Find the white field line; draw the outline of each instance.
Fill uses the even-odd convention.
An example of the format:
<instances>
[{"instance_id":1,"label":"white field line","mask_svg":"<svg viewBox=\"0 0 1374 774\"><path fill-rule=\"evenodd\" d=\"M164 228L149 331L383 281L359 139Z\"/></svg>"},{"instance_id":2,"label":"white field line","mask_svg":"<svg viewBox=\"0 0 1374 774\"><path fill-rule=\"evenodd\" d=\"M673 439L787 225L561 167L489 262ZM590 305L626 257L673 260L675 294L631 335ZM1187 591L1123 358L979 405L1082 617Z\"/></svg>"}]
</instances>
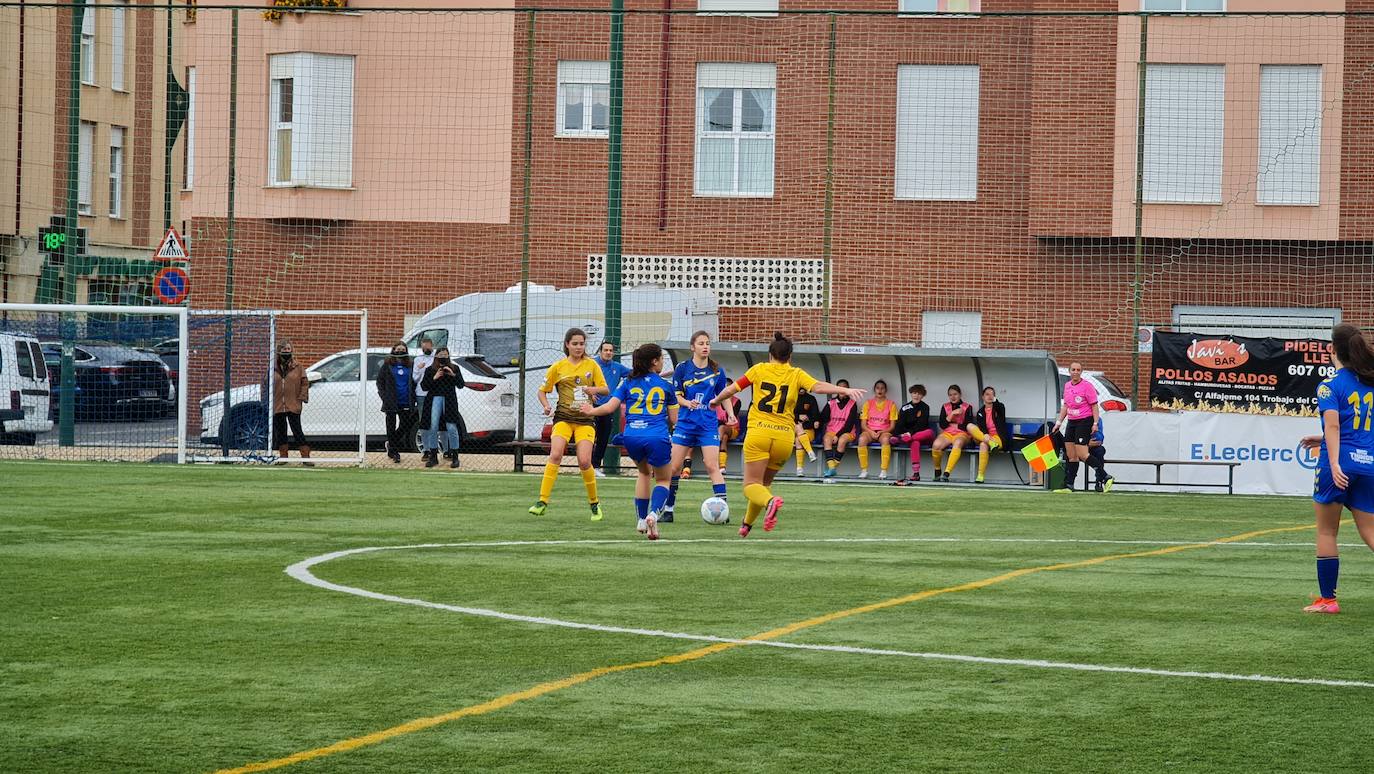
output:
<instances>
[{"instance_id":1,"label":"white field line","mask_svg":"<svg viewBox=\"0 0 1374 774\"><path fill-rule=\"evenodd\" d=\"M386 594L335 583L318 578L311 571L312 567L343 557L376 552L444 548L467 548L598 545L629 543L644 544L642 540L602 540L501 541L364 547L331 552L306 559L286 567L287 575L311 586L375 600L522 623L610 633L628 634L683 640L862 655L913 658L993 665L1230 681L1374 689L1374 682L1216 672L1186 671L1028 659L1012 659L954 654L747 639L639 628L603 625L536 616L529 616L488 609L452 605ZM1041 539L881 538L773 539L765 543L1014 542L1051 543L1128 543L1138 545L1191 545L1186 541L1090 541ZM1213 544L1207 541L1206 545L1244 545L1288 547L1301 544L1267 543L1243 543ZM689 539L672 541L676 543L700 543L739 542L720 539Z\"/></svg>"}]
</instances>

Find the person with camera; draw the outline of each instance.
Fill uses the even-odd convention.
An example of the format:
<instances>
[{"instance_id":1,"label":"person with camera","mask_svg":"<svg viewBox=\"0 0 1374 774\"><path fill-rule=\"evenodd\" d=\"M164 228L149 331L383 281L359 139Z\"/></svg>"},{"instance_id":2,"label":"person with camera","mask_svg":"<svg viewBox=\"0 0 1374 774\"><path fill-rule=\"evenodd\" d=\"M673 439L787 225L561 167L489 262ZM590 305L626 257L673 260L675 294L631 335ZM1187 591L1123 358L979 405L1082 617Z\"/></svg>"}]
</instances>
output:
<instances>
[{"instance_id":1,"label":"person with camera","mask_svg":"<svg viewBox=\"0 0 1374 774\"><path fill-rule=\"evenodd\" d=\"M434 432L447 431L447 456L450 460L450 468L459 468L458 452L460 441L458 426L461 420L457 400L457 390L466 386L461 370L452 360L448 348L442 347L436 351L433 363L426 369L420 384L426 393L424 411L429 417L429 427ZM435 467L438 463L438 447L429 451L425 467Z\"/></svg>"}]
</instances>

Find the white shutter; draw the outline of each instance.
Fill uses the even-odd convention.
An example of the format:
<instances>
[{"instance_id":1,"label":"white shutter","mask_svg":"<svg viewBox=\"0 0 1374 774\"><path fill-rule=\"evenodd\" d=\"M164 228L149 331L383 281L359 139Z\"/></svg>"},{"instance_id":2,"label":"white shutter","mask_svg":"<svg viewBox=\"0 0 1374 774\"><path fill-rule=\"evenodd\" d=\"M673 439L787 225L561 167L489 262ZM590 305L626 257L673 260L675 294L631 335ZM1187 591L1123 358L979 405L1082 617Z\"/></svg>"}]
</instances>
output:
<instances>
[{"instance_id":1,"label":"white shutter","mask_svg":"<svg viewBox=\"0 0 1374 774\"><path fill-rule=\"evenodd\" d=\"M899 67L896 148L895 197L899 199L937 200L977 200L977 184L979 111L979 66L914 65Z\"/></svg>"},{"instance_id":2,"label":"white shutter","mask_svg":"<svg viewBox=\"0 0 1374 774\"><path fill-rule=\"evenodd\" d=\"M929 348L960 348L977 349L981 347L981 312L972 312L924 311L922 315L922 346Z\"/></svg>"},{"instance_id":3,"label":"white shutter","mask_svg":"<svg viewBox=\"0 0 1374 774\"><path fill-rule=\"evenodd\" d=\"M1322 119L1322 69L1320 65L1261 66L1260 142L1258 176L1258 202L1262 204L1284 204L1315 205L1319 203L1319 190Z\"/></svg>"},{"instance_id":4,"label":"white shutter","mask_svg":"<svg viewBox=\"0 0 1374 774\"><path fill-rule=\"evenodd\" d=\"M698 0L698 12L702 13L721 12L752 12L752 15L776 15L778 8L778 0Z\"/></svg>"},{"instance_id":5,"label":"white shutter","mask_svg":"<svg viewBox=\"0 0 1374 774\"><path fill-rule=\"evenodd\" d=\"M771 63L699 63L697 71L697 89L712 88L755 88L774 89L776 84L776 65Z\"/></svg>"},{"instance_id":6,"label":"white shutter","mask_svg":"<svg viewBox=\"0 0 1374 774\"><path fill-rule=\"evenodd\" d=\"M86 122L81 122L79 128L78 190L78 202L81 212L89 213L92 209L93 162L94 124Z\"/></svg>"},{"instance_id":7,"label":"white shutter","mask_svg":"<svg viewBox=\"0 0 1374 774\"><path fill-rule=\"evenodd\" d=\"M1224 65L1147 65L1146 80L1144 198L1145 202L1220 204L1221 200L1221 183L1224 121Z\"/></svg>"},{"instance_id":8,"label":"white shutter","mask_svg":"<svg viewBox=\"0 0 1374 774\"><path fill-rule=\"evenodd\" d=\"M118 91L125 91L126 6L127 0L119 0L119 4L111 8L111 50L111 89Z\"/></svg>"},{"instance_id":9,"label":"white shutter","mask_svg":"<svg viewBox=\"0 0 1374 774\"><path fill-rule=\"evenodd\" d=\"M312 186L347 187L352 184L353 112L354 57L350 56L307 54L298 58L296 72L297 116L295 122L293 177L298 184Z\"/></svg>"},{"instance_id":10,"label":"white shutter","mask_svg":"<svg viewBox=\"0 0 1374 774\"><path fill-rule=\"evenodd\" d=\"M187 72L187 83L188 99L185 129L185 153L184 188L188 190L193 189L195 160L195 119L196 97L196 67L188 67Z\"/></svg>"}]
</instances>

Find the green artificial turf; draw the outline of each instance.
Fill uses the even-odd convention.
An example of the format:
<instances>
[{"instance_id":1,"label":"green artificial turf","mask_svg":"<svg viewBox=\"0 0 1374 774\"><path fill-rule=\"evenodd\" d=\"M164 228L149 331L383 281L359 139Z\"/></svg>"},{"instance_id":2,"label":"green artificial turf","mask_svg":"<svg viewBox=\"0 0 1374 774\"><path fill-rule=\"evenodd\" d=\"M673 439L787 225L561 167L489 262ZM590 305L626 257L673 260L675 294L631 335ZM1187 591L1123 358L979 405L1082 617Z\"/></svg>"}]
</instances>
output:
<instances>
[{"instance_id":1,"label":"green artificial turf","mask_svg":"<svg viewBox=\"0 0 1374 774\"><path fill-rule=\"evenodd\" d=\"M836 611L1030 568L1164 548L1148 541L1200 541L1311 522L1311 504L1301 499L972 490L931 484L910 488L779 484L786 501L779 530L740 540L734 532L745 506L737 482L729 484L734 525L708 527L694 513L709 484L685 481L681 513L656 544L634 534L630 479L600 480L607 520L590 523L579 479L561 478L547 517L528 517L539 477L403 471L0 463L0 772L210 771L269 760L484 702L590 670L693 651L708 643L511 622L364 598L306 585L283 571L309 556L368 546L546 540L618 542L423 548L350 555L314 567L322 580L402 597L603 625L741 638ZM1278 684L1112 673L748 645L679 663L609 674L499 709L281 769L302 772L534 771L543 772L749 771L1098 772L1367 771L1374 688ZM1298 611L1314 587L1310 529L1253 538L1280 546L1215 546L1036 573L810 626L778 638L782 642L1171 670L1374 682L1369 643L1374 614L1374 561L1365 549L1346 548L1341 616L1313 617ZM790 542L831 538L958 538L947 542Z\"/></svg>"}]
</instances>

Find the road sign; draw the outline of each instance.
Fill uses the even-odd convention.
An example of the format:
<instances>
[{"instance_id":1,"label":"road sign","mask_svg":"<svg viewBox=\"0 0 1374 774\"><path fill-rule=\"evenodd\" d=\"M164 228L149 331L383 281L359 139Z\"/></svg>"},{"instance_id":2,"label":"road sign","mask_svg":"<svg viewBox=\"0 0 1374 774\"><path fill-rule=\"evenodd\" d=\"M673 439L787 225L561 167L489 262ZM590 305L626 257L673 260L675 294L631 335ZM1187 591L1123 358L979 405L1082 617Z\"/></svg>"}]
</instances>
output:
<instances>
[{"instance_id":1,"label":"road sign","mask_svg":"<svg viewBox=\"0 0 1374 774\"><path fill-rule=\"evenodd\" d=\"M187 250L181 237L174 227L168 229L154 256L156 260L182 261L188 258Z\"/></svg>"},{"instance_id":2,"label":"road sign","mask_svg":"<svg viewBox=\"0 0 1374 774\"><path fill-rule=\"evenodd\" d=\"M167 267L158 272L154 279L154 288L158 298L167 304L179 304L185 300L189 292L189 278L185 269L178 267Z\"/></svg>"}]
</instances>

